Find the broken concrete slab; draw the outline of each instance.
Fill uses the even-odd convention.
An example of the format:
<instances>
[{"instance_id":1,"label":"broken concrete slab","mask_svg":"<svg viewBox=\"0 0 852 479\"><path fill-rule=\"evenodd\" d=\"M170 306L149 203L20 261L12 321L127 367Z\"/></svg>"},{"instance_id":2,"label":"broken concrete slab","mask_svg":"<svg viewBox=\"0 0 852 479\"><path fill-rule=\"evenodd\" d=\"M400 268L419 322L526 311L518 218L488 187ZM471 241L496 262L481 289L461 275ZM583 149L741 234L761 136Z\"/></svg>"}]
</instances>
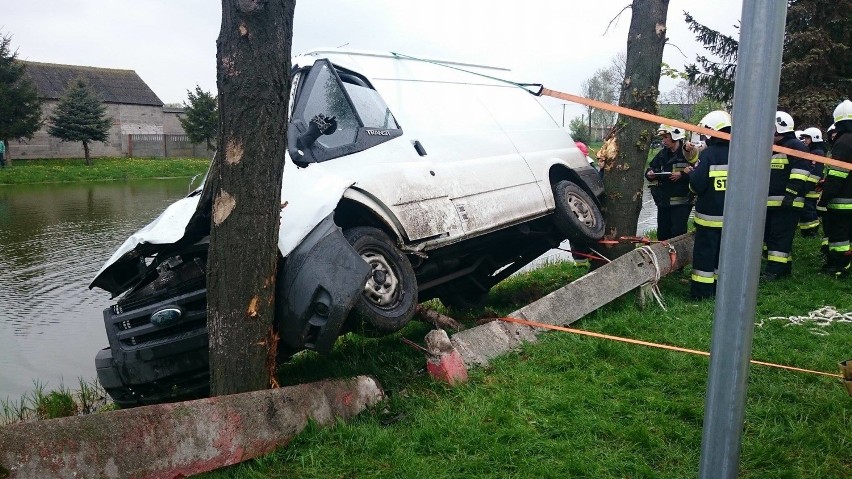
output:
<instances>
[{"instance_id":1,"label":"broken concrete slab","mask_svg":"<svg viewBox=\"0 0 852 479\"><path fill-rule=\"evenodd\" d=\"M657 242L624 255L567 285L516 311L507 316L548 324L566 326L634 289L681 268L691 261L694 237L691 233L668 240L668 244L676 253L671 257L669 246ZM468 366L476 365L483 366L496 357L517 348L523 343L535 341L537 335L545 330L523 325L495 321L454 334L450 341L463 357Z\"/></svg>"},{"instance_id":2,"label":"broken concrete slab","mask_svg":"<svg viewBox=\"0 0 852 479\"><path fill-rule=\"evenodd\" d=\"M427 370L432 377L440 381L453 385L468 382L468 372L461 355L452 345L446 331L440 329L436 329L429 332L426 336L426 348L429 352L427 359Z\"/></svg>"},{"instance_id":3,"label":"broken concrete slab","mask_svg":"<svg viewBox=\"0 0 852 479\"><path fill-rule=\"evenodd\" d=\"M91 415L16 424L0 427L0 476L12 479L35 478L102 478L106 479L136 477L173 479L192 475L241 462L267 453L288 442L312 420L321 425L328 425L339 419L349 419L385 398L378 382L373 377L360 376L350 379L334 380L185 402L141 407Z\"/></svg>"}]
</instances>

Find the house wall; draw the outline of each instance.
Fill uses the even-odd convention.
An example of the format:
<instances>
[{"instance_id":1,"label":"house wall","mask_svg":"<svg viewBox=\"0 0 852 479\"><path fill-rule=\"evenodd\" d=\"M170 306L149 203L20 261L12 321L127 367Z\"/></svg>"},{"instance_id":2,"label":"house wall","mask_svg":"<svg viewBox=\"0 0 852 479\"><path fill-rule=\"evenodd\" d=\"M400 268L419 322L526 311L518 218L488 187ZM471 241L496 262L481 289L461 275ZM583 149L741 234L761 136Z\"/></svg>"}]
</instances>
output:
<instances>
[{"instance_id":1,"label":"house wall","mask_svg":"<svg viewBox=\"0 0 852 479\"><path fill-rule=\"evenodd\" d=\"M156 106L115 104L105 104L107 116L113 119L109 134L107 143L95 142L90 144L90 155L94 157L116 157L125 156L127 151L127 134L162 134L164 121L162 107ZM9 141L9 156L13 159L56 158L84 158L84 150L81 142L63 142L49 135L46 124L31 140L21 141ZM52 114L58 104L58 100L45 100L42 105L43 119L47 120Z\"/></svg>"}]
</instances>

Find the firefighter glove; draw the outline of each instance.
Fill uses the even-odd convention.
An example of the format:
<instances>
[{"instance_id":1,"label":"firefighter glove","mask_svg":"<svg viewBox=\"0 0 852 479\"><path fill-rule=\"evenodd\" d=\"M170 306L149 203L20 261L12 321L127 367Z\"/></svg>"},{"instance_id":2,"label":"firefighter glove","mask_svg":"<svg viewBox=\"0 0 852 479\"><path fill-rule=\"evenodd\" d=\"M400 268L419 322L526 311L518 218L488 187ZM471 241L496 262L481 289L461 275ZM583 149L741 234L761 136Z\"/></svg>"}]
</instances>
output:
<instances>
[{"instance_id":1,"label":"firefighter glove","mask_svg":"<svg viewBox=\"0 0 852 479\"><path fill-rule=\"evenodd\" d=\"M781 203L781 207L784 208L791 208L793 205L795 198L795 197L789 194L785 195Z\"/></svg>"}]
</instances>

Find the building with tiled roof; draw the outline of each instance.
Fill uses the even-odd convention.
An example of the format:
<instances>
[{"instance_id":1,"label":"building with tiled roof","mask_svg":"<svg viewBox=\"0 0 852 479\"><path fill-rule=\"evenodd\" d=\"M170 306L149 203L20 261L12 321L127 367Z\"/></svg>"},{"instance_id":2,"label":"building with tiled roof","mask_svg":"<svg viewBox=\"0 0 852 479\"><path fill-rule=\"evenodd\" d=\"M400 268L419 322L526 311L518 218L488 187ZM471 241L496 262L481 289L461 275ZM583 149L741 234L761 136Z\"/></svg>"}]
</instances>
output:
<instances>
[{"instance_id":1,"label":"building with tiled roof","mask_svg":"<svg viewBox=\"0 0 852 479\"><path fill-rule=\"evenodd\" d=\"M25 73L37 89L42 105L42 110L45 126L30 140L21 142L9 141L9 153L12 158L66 158L83 156L82 142L61 142L47 133L47 121L71 82L79 78L84 79L96 95L103 101L107 116L111 118L113 123L107 144L96 142L90 145L92 156L127 156L133 153L132 141L128 135L146 135L184 134L183 130L176 118L181 113L172 107L164 112L163 103L134 70L128 70L24 61Z\"/></svg>"}]
</instances>

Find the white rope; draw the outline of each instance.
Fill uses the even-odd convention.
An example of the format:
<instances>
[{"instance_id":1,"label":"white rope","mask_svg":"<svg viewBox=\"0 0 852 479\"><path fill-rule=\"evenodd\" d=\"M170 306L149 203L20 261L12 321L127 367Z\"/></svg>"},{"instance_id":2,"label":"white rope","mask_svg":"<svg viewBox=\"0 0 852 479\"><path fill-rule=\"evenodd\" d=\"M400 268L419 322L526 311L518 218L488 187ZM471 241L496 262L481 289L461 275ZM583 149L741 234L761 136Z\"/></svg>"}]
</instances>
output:
<instances>
[{"instance_id":1,"label":"white rope","mask_svg":"<svg viewBox=\"0 0 852 479\"><path fill-rule=\"evenodd\" d=\"M664 311L667 311L659 286L659 282L661 277L661 272L656 254L650 246L644 246L637 249L641 254L645 255L654 268L654 278L648 281L641 286L649 285L651 293L657 302Z\"/></svg>"},{"instance_id":2,"label":"white rope","mask_svg":"<svg viewBox=\"0 0 852 479\"><path fill-rule=\"evenodd\" d=\"M768 321L787 321L784 327L793 326L803 326L808 327L809 332L815 335L826 336L830 333L822 329L837 323L848 323L852 324L852 312L841 313L837 311L835 307L831 306L825 306L802 316L790 316L786 317L780 316L775 316L760 320L755 326L762 327Z\"/></svg>"}]
</instances>

